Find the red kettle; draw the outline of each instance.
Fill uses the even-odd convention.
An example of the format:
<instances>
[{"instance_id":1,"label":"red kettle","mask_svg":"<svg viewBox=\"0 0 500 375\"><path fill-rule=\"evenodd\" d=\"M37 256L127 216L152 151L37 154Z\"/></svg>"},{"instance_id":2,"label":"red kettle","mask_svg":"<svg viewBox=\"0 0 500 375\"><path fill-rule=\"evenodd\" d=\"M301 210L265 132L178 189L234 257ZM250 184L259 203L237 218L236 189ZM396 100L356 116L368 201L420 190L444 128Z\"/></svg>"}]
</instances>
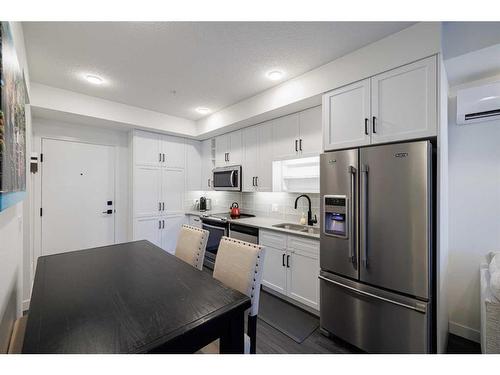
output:
<instances>
[{"instance_id":1,"label":"red kettle","mask_svg":"<svg viewBox=\"0 0 500 375\"><path fill-rule=\"evenodd\" d=\"M233 202L230 208L231 210L230 214L231 218L239 218L240 216L240 210L237 202Z\"/></svg>"}]
</instances>

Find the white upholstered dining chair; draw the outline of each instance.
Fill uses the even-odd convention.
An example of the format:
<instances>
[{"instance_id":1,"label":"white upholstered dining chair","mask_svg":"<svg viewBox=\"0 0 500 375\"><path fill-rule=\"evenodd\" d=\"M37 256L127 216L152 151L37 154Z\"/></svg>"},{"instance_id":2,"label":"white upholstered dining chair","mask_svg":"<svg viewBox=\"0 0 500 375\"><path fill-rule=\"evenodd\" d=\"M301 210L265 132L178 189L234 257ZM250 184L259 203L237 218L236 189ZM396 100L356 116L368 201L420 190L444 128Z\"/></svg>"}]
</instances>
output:
<instances>
[{"instance_id":1,"label":"white upholstered dining chair","mask_svg":"<svg viewBox=\"0 0 500 375\"><path fill-rule=\"evenodd\" d=\"M265 250L262 246L222 236L217 253L213 277L228 286L239 291L251 298L251 306L249 310L248 319L247 332L245 335L245 353L256 354L256 338L257 318L264 260ZM201 349L201 353L219 353L219 339Z\"/></svg>"},{"instance_id":2,"label":"white upholstered dining chair","mask_svg":"<svg viewBox=\"0 0 500 375\"><path fill-rule=\"evenodd\" d=\"M182 227L179 235L175 252L175 256L196 268L202 271L204 257L209 234L210 233L206 230L184 224Z\"/></svg>"}]
</instances>

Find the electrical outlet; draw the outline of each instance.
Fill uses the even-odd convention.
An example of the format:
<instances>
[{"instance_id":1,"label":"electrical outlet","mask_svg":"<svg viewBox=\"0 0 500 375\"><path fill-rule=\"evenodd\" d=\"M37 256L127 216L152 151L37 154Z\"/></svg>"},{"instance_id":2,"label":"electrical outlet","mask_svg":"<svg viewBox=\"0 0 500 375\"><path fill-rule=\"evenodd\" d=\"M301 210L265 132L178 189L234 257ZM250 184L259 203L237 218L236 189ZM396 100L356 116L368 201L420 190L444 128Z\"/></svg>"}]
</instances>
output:
<instances>
[{"instance_id":1,"label":"electrical outlet","mask_svg":"<svg viewBox=\"0 0 500 375\"><path fill-rule=\"evenodd\" d=\"M279 208L278 210L278 204L274 203L271 205L271 211L274 212L278 212Z\"/></svg>"}]
</instances>

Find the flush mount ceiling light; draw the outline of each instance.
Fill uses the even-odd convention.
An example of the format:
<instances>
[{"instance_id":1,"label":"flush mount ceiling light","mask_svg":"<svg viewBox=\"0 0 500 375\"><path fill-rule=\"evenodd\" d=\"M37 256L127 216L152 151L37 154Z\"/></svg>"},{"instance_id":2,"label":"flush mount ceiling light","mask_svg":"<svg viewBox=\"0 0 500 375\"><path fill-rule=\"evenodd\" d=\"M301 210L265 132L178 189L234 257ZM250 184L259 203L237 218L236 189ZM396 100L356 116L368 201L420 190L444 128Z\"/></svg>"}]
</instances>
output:
<instances>
[{"instance_id":1,"label":"flush mount ceiling light","mask_svg":"<svg viewBox=\"0 0 500 375\"><path fill-rule=\"evenodd\" d=\"M273 71L269 71L266 75L270 80L275 81L279 80L283 77L284 73L282 71L278 70L271 70Z\"/></svg>"},{"instance_id":2,"label":"flush mount ceiling light","mask_svg":"<svg viewBox=\"0 0 500 375\"><path fill-rule=\"evenodd\" d=\"M100 85L104 82L102 78L98 76L91 74L87 74L86 73L85 78L88 82L93 84L96 85Z\"/></svg>"},{"instance_id":3,"label":"flush mount ceiling light","mask_svg":"<svg viewBox=\"0 0 500 375\"><path fill-rule=\"evenodd\" d=\"M196 107L196 112L197 112L203 115L208 114L210 111L210 109L205 107L198 107L197 109Z\"/></svg>"}]
</instances>

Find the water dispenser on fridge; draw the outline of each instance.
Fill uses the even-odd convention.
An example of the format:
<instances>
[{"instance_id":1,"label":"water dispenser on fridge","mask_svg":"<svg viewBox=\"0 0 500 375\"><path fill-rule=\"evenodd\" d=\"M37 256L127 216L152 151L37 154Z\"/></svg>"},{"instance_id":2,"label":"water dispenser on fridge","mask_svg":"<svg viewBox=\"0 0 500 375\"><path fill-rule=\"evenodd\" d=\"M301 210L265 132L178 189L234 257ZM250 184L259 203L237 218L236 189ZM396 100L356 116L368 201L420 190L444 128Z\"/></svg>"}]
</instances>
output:
<instances>
[{"instance_id":1,"label":"water dispenser on fridge","mask_svg":"<svg viewBox=\"0 0 500 375\"><path fill-rule=\"evenodd\" d=\"M324 233L329 236L337 237L347 239L349 231L348 228L348 198L344 195L324 195Z\"/></svg>"}]
</instances>

